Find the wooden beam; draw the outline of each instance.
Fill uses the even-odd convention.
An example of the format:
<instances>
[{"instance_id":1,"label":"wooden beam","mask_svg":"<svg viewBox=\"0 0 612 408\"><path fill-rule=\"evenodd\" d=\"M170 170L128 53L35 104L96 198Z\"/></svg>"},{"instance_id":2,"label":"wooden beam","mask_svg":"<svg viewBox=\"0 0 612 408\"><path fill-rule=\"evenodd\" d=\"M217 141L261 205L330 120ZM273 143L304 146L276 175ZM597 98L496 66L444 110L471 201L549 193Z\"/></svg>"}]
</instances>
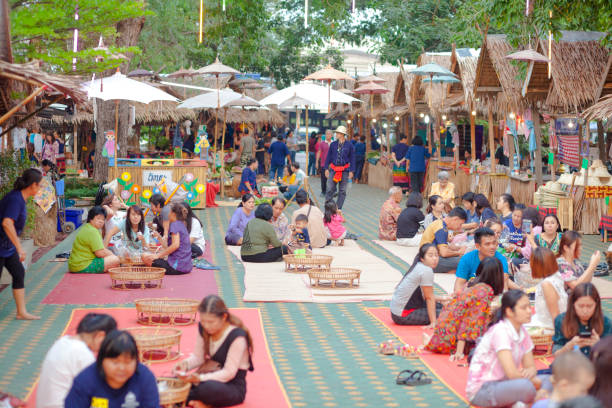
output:
<instances>
[{"instance_id":1,"label":"wooden beam","mask_svg":"<svg viewBox=\"0 0 612 408\"><path fill-rule=\"evenodd\" d=\"M534 65L534 61L531 61L529 64L525 80L523 84L522 91L522 96L525 97L528 92L529 84L531 77L533 73Z\"/></svg>"},{"instance_id":2,"label":"wooden beam","mask_svg":"<svg viewBox=\"0 0 612 408\"><path fill-rule=\"evenodd\" d=\"M52 104L56 103L63 99L65 97L63 95L57 96L56 99L49 101L45 104L43 104L37 109L29 113L24 117L19 120L10 127L6 129L0 134L0 139L3 135L7 134L13 129L28 119L49 106Z\"/></svg>"},{"instance_id":3,"label":"wooden beam","mask_svg":"<svg viewBox=\"0 0 612 408\"><path fill-rule=\"evenodd\" d=\"M0 72L0 76L3 77L21 82L27 83L27 84L38 87L43 85L40 82L29 79L25 77L10 73L6 72Z\"/></svg>"},{"instance_id":4,"label":"wooden beam","mask_svg":"<svg viewBox=\"0 0 612 408\"><path fill-rule=\"evenodd\" d=\"M0 118L0 125L10 118L10 117L22 107L28 103L44 91L47 87L46 86L42 86L38 88L31 94L14 107L7 112L1 117Z\"/></svg>"},{"instance_id":5,"label":"wooden beam","mask_svg":"<svg viewBox=\"0 0 612 408\"><path fill-rule=\"evenodd\" d=\"M606 83L607 78L608 74L612 68L612 55L608 56L608 61L606 67L604 71L595 95L595 102L600 98L601 98L604 87Z\"/></svg>"},{"instance_id":6,"label":"wooden beam","mask_svg":"<svg viewBox=\"0 0 612 408\"><path fill-rule=\"evenodd\" d=\"M479 86L475 91L484 93L487 92L501 92L502 90L502 88L501 87L489 86Z\"/></svg>"}]
</instances>

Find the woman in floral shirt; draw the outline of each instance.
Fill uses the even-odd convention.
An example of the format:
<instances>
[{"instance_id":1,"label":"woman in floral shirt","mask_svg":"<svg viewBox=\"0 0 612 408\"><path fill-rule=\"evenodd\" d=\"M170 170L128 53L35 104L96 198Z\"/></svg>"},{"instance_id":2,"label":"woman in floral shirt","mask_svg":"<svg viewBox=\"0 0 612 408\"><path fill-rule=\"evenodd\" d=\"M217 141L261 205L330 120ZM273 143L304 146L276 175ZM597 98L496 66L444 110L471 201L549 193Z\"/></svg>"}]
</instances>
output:
<instances>
[{"instance_id":1,"label":"woman in floral shirt","mask_svg":"<svg viewBox=\"0 0 612 408\"><path fill-rule=\"evenodd\" d=\"M477 277L471 280L463 291L446 305L437 320L434 334L424 348L435 353L451 354L451 360L460 360L464 358L466 342L475 342L487 325L490 318L490 305L493 298L503 292L504 284L504 274L501 262L493 257L482 259L476 273Z\"/></svg>"},{"instance_id":2,"label":"woman in floral shirt","mask_svg":"<svg viewBox=\"0 0 612 408\"><path fill-rule=\"evenodd\" d=\"M271 222L273 226L278 239L284 244L286 244L291 236L291 232L289 228L289 223L288 219L283 212L285 208L285 200L280 197L275 197L271 202L272 207L273 211L273 216L270 222Z\"/></svg>"},{"instance_id":3,"label":"woman in floral shirt","mask_svg":"<svg viewBox=\"0 0 612 408\"><path fill-rule=\"evenodd\" d=\"M562 236L560 241L557 261L559 268L559 272L567 287L572 289L581 283L587 282L591 282L594 273L600 261L601 256L599 251L595 251L591 257L589 264L586 270L578 260L581 256L582 242L582 237L578 232L572 231L566 231Z\"/></svg>"}]
</instances>

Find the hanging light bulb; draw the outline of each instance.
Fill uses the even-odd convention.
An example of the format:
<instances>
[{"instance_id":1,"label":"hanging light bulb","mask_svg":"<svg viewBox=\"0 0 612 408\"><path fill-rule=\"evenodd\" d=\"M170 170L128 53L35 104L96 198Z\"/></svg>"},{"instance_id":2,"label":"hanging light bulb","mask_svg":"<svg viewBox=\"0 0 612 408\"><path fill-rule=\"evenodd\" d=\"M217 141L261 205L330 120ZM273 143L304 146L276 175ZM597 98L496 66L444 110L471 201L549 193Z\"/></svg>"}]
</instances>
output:
<instances>
[{"instance_id":1,"label":"hanging light bulb","mask_svg":"<svg viewBox=\"0 0 612 408\"><path fill-rule=\"evenodd\" d=\"M373 119L372 120L373 123L377 123L377 119L375 118Z\"/></svg>"},{"instance_id":2,"label":"hanging light bulb","mask_svg":"<svg viewBox=\"0 0 612 408\"><path fill-rule=\"evenodd\" d=\"M385 123L381 126L385 129L387 129L388 126L387 123Z\"/></svg>"},{"instance_id":3,"label":"hanging light bulb","mask_svg":"<svg viewBox=\"0 0 612 408\"><path fill-rule=\"evenodd\" d=\"M447 116L446 115L442 115L442 120L446 120L447 118Z\"/></svg>"},{"instance_id":4,"label":"hanging light bulb","mask_svg":"<svg viewBox=\"0 0 612 408\"><path fill-rule=\"evenodd\" d=\"M476 116L476 111L474 110L471 112L472 116Z\"/></svg>"},{"instance_id":5,"label":"hanging light bulb","mask_svg":"<svg viewBox=\"0 0 612 408\"><path fill-rule=\"evenodd\" d=\"M425 116L424 113L420 113L419 116L421 118L423 118Z\"/></svg>"},{"instance_id":6,"label":"hanging light bulb","mask_svg":"<svg viewBox=\"0 0 612 408\"><path fill-rule=\"evenodd\" d=\"M426 115L424 118L425 123L429 124L428 123L430 122L430 118L429 115Z\"/></svg>"},{"instance_id":7,"label":"hanging light bulb","mask_svg":"<svg viewBox=\"0 0 612 408\"><path fill-rule=\"evenodd\" d=\"M516 116L514 112L512 112L509 114L509 118L511 119L515 119Z\"/></svg>"},{"instance_id":8,"label":"hanging light bulb","mask_svg":"<svg viewBox=\"0 0 612 408\"><path fill-rule=\"evenodd\" d=\"M349 118L347 121L347 125L348 123L350 125L352 122Z\"/></svg>"},{"instance_id":9,"label":"hanging light bulb","mask_svg":"<svg viewBox=\"0 0 612 408\"><path fill-rule=\"evenodd\" d=\"M399 119L399 116L395 116L394 120L397 121L399 121L400 117Z\"/></svg>"},{"instance_id":10,"label":"hanging light bulb","mask_svg":"<svg viewBox=\"0 0 612 408\"><path fill-rule=\"evenodd\" d=\"M204 7L203 0L200 0L200 5L199 24L199 43L202 43L203 41L203 21Z\"/></svg>"},{"instance_id":11,"label":"hanging light bulb","mask_svg":"<svg viewBox=\"0 0 612 408\"><path fill-rule=\"evenodd\" d=\"M304 28L308 28L308 0L305 0L304 18Z\"/></svg>"},{"instance_id":12,"label":"hanging light bulb","mask_svg":"<svg viewBox=\"0 0 612 408\"><path fill-rule=\"evenodd\" d=\"M574 126L574 124L572 120L570 119L568 123L568 127L571 128L575 127Z\"/></svg>"}]
</instances>

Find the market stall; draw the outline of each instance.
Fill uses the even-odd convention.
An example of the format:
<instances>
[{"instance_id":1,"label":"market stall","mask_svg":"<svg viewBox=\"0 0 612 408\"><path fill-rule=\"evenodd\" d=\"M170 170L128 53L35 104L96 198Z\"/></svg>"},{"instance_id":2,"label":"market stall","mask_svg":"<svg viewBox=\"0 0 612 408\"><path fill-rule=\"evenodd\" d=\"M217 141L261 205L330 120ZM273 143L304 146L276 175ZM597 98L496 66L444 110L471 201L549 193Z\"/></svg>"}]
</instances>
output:
<instances>
[{"instance_id":1,"label":"market stall","mask_svg":"<svg viewBox=\"0 0 612 408\"><path fill-rule=\"evenodd\" d=\"M109 163L109 180L116 180L118 185L117 192L127 205L146 203L152 194L161 192L167 197L174 192L170 189L164 189L164 180L180 184L179 188L186 194L186 201L194 208L206 208L206 189L208 173L208 165L206 161L197 159L131 159L119 158L115 168L113 159Z\"/></svg>"}]
</instances>

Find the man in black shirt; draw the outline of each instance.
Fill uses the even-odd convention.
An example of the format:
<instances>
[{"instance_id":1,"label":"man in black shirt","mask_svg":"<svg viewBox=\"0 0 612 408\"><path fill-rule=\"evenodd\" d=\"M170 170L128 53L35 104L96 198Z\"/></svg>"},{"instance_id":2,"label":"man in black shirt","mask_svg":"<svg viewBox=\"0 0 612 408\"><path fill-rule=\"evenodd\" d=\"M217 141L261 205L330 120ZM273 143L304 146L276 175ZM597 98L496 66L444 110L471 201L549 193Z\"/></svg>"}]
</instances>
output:
<instances>
[{"instance_id":1,"label":"man in black shirt","mask_svg":"<svg viewBox=\"0 0 612 408\"><path fill-rule=\"evenodd\" d=\"M422 205L422 195L418 192L411 192L407 198L406 207L400 214L397 220L397 226L396 241L399 245L419 247L421 236L418 232L425 218L420 209Z\"/></svg>"}]
</instances>

